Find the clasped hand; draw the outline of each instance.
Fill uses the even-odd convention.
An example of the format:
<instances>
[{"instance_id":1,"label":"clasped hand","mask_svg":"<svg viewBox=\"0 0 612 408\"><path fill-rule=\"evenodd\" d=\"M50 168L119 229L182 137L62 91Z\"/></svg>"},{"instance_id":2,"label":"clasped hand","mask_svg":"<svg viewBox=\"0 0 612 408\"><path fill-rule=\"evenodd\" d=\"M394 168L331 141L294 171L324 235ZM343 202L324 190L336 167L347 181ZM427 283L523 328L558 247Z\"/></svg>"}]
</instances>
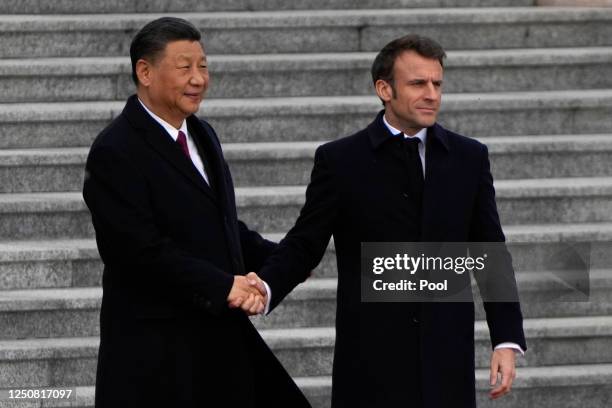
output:
<instances>
[{"instance_id":1,"label":"clasped hand","mask_svg":"<svg viewBox=\"0 0 612 408\"><path fill-rule=\"evenodd\" d=\"M263 313L266 304L268 295L263 281L259 278L255 272L249 272L246 276L238 275L234 276L234 282L227 299L230 308L240 308L249 316Z\"/></svg>"}]
</instances>

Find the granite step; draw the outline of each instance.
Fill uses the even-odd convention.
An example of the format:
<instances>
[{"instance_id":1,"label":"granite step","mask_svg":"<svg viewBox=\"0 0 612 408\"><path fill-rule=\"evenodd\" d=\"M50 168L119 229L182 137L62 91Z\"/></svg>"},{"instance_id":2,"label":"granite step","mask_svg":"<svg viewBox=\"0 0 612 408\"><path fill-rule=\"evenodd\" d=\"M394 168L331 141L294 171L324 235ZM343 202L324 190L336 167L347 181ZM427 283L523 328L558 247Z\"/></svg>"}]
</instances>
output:
<instances>
[{"instance_id":1,"label":"granite step","mask_svg":"<svg viewBox=\"0 0 612 408\"><path fill-rule=\"evenodd\" d=\"M0 291L0 326L1 330L0 339L48 338L53 337L72 337L95 336L99 335L99 316L102 292L101 288L58 289L41 289L18 291Z\"/></svg>"},{"instance_id":2,"label":"granite step","mask_svg":"<svg viewBox=\"0 0 612 408\"><path fill-rule=\"evenodd\" d=\"M99 341L98 337L73 337L69 338L0 340L0 388L28 386L81 386L94 384L96 359ZM518 358L517 365L546 366L568 364L612 363L612 316L593 317L533 319L525 319L524 324L527 341L530 346L528 359ZM318 376L331 374L335 330L331 327L260 330L261 335L292 376ZM475 326L476 352L476 365L479 369L488 367L490 355L490 342L486 322L478 321Z\"/></svg>"},{"instance_id":3,"label":"granite step","mask_svg":"<svg viewBox=\"0 0 612 408\"><path fill-rule=\"evenodd\" d=\"M101 302L102 290L99 286L82 288L11 290L0 291L0 339L5 339L94 336L99 334L98 315ZM612 315L612 269L590 271L589 275L590 293L586 301L564 300L561 296L568 292L560 290L553 277L539 277L543 273L518 272L517 277L523 313L526 318L547 318ZM333 278L312 278L298 286L270 315L253 317L253 322L258 329L265 329L320 327L332 327L335 321L337 279ZM476 315L479 320L485 318L480 299L476 296Z\"/></svg>"},{"instance_id":4,"label":"granite step","mask_svg":"<svg viewBox=\"0 0 612 408\"><path fill-rule=\"evenodd\" d=\"M496 199L502 225L525 224L535 223L584 222L612 221L612 202L612 178L602 177L583 178L579 177L562 178L499 180L495 182L496 192Z\"/></svg>"},{"instance_id":5,"label":"granite step","mask_svg":"<svg viewBox=\"0 0 612 408\"><path fill-rule=\"evenodd\" d=\"M0 290L6 290L100 286L102 267L94 240L63 240L55 239L46 241L8 241L0 242ZM545 271L565 269L568 264L575 265L575 258L566 256L571 248L576 248L579 252L586 251L590 254L590 268L595 269L612 269L612 223L583 223L581 224L545 224L505 226L504 231L508 241L508 247L513 256L513 263L517 271ZM323 278L333 278L337 276L334 244L332 239L320 264L315 270L313 276ZM263 236L277 242L284 237L285 233L270 233Z\"/></svg>"},{"instance_id":6,"label":"granite step","mask_svg":"<svg viewBox=\"0 0 612 408\"><path fill-rule=\"evenodd\" d=\"M211 81L207 94L210 98L239 98L362 95L373 95L370 68L376 53L354 53L343 53L236 55L213 55L208 58ZM462 51L450 51L445 66L444 92L471 92L557 90L612 88L612 47L593 47L592 48L522 49ZM79 58L0 59L0 102L42 102L122 100L136 91L131 78L131 66L128 57L87 57Z\"/></svg>"},{"instance_id":7,"label":"granite step","mask_svg":"<svg viewBox=\"0 0 612 408\"><path fill-rule=\"evenodd\" d=\"M579 6L608 7L612 6L612 0L536 0L536 6L555 7L570 7Z\"/></svg>"},{"instance_id":8,"label":"granite step","mask_svg":"<svg viewBox=\"0 0 612 408\"><path fill-rule=\"evenodd\" d=\"M496 182L496 197L502 225L541 223L580 223L612 221L612 177L500 180ZM15 240L62 238L85 238L93 236L93 229L88 211L79 192L53 192L41 193L0 194L0 213L5 221L0 227L0 236ZM236 187L236 198L239 217L257 231L284 231L292 227L303 204L305 186L277 186L273 187Z\"/></svg>"},{"instance_id":9,"label":"granite step","mask_svg":"<svg viewBox=\"0 0 612 408\"><path fill-rule=\"evenodd\" d=\"M547 367L521 367L511 393L500 400L491 401L488 397L488 369L476 369L477 402L479 407L514 408L518 406L536 406L544 408L574 408L578 406L588 408L598 408L605 407L612 397L612 364L587 364ZM331 376L312 376L310 377L294 377L295 381L309 399L314 408L330 408L331 386ZM76 401L68 403L58 400L49 400L47 407L52 408L94 408L94 386L76 387ZM40 407L40 402L32 402L19 406L25 408L36 408ZM0 407L4 407L0 401Z\"/></svg>"},{"instance_id":10,"label":"granite step","mask_svg":"<svg viewBox=\"0 0 612 408\"><path fill-rule=\"evenodd\" d=\"M88 148L56 148L54 149L44 149L0 150L0 193L71 191L82 191L85 165Z\"/></svg>"},{"instance_id":11,"label":"granite step","mask_svg":"<svg viewBox=\"0 0 612 408\"><path fill-rule=\"evenodd\" d=\"M56 240L43 241L10 241L0 242L0 290L77 287L100 286L103 266L99 258L95 240Z\"/></svg>"},{"instance_id":12,"label":"granite step","mask_svg":"<svg viewBox=\"0 0 612 408\"><path fill-rule=\"evenodd\" d=\"M568 135L491 137L479 139L488 145L493 176L496 180L510 179L551 178L585 176L612 176L612 134L604 135ZM83 177L88 148L49 148L45 149L10 149L0 150L0 193L19 193L65 191L80 191L83 186ZM325 141L308 142L228 143L223 146L225 157L230 166L235 186L306 185L309 181L313 164L314 150Z\"/></svg>"},{"instance_id":13,"label":"granite step","mask_svg":"<svg viewBox=\"0 0 612 408\"><path fill-rule=\"evenodd\" d=\"M189 13L172 13L178 17L184 17L203 29L207 49L210 54L292 53L376 51L389 41L406 33L408 29L435 38L444 39L445 49L482 49L604 46L612 45L612 8L555 8L511 7L507 8L467 8L356 10L319 10ZM128 56L129 44L135 32L147 22L164 14L139 13L135 14L34 15L0 15L0 58L115 56Z\"/></svg>"},{"instance_id":14,"label":"granite step","mask_svg":"<svg viewBox=\"0 0 612 408\"><path fill-rule=\"evenodd\" d=\"M95 2L75 0L65 0L50 2L42 2L38 0L5 0L0 5L0 14L53 14L106 13L142 13L224 11L298 10L303 9L366 9L401 8L405 7L414 8L449 7L524 7L533 5L533 0L362 0L358 1L346 0L311 0L307 2L294 1L266 0L234 0L221 2L196 0L164 0L144 1L122 0L106 0L102 2Z\"/></svg>"},{"instance_id":15,"label":"granite step","mask_svg":"<svg viewBox=\"0 0 612 408\"><path fill-rule=\"evenodd\" d=\"M440 120L441 124L456 132L469 136L514 135L592 134L609 133L612 126L612 89L598 90L495 93L445 94ZM316 141L332 139L353 133L370 123L381 108L380 101L374 96L259 98L204 100L199 116L212 122L223 143ZM124 101L105 101L107 102L30 103L0 104L0 149L13 148L70 147L89 146L94 138L124 108Z\"/></svg>"}]
</instances>

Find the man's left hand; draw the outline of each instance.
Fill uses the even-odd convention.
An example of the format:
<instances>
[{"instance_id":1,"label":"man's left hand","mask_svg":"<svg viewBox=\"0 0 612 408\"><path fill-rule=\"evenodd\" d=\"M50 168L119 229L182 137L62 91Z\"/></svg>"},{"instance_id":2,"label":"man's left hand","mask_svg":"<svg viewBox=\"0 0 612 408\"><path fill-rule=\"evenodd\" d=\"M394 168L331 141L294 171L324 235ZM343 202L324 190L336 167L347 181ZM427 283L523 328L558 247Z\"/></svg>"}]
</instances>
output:
<instances>
[{"instance_id":1,"label":"man's left hand","mask_svg":"<svg viewBox=\"0 0 612 408\"><path fill-rule=\"evenodd\" d=\"M491 359L490 380L490 385L495 386L498 382L499 375L501 375L501 383L491 390L489 394L491 399L496 399L509 393L513 382L516 376L515 359L515 353L514 349L508 348L501 348L493 351Z\"/></svg>"}]
</instances>

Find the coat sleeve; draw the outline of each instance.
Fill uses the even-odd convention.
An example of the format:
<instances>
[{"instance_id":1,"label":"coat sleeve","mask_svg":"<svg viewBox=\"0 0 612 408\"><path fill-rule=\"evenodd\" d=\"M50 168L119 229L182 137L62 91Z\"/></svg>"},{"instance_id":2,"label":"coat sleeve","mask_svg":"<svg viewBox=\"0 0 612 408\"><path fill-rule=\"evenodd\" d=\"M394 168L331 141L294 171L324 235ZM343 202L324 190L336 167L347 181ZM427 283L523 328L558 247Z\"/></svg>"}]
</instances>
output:
<instances>
[{"instance_id":1,"label":"coat sleeve","mask_svg":"<svg viewBox=\"0 0 612 408\"><path fill-rule=\"evenodd\" d=\"M94 145L87 160L83 196L91 213L101 257L106 265L122 271L125 276L114 276L110 279L130 287L148 282L162 282L172 293L173 297L190 300L193 306L216 314L227 308L226 300L233 283L233 276L221 270L205 259L195 257L183 250L157 227L145 177L125 154L114 147Z\"/></svg>"},{"instance_id":2,"label":"coat sleeve","mask_svg":"<svg viewBox=\"0 0 612 408\"><path fill-rule=\"evenodd\" d=\"M470 227L470 241L484 243L480 250L486 247L488 258L488 263L495 266L494 270L489 270L486 279L479 279L478 274L475 275L481 294L488 293L488 296L483 295L487 322L489 328L491 341L493 347L501 343L510 342L518 344L523 350L527 350L523 329L523 320L519 301L500 301L499 297L506 299L518 299L518 295L511 256L504 243L505 239L500 222L495 199L495 193L488 155L488 148L482 144L481 163L478 189L472 221ZM501 290L505 293L501 296L495 295ZM486 243L495 243L487 246Z\"/></svg>"},{"instance_id":3,"label":"coat sleeve","mask_svg":"<svg viewBox=\"0 0 612 408\"><path fill-rule=\"evenodd\" d=\"M278 248L265 263L260 275L270 286L272 291L271 310L296 286L307 279L311 272L319 263L324 255L332 233L334 221L338 210L338 189L324 151L323 147L319 147L315 153L314 165L311 176L311 180L306 190L306 198L305 203L295 224L285 237L279 244Z\"/></svg>"}]
</instances>

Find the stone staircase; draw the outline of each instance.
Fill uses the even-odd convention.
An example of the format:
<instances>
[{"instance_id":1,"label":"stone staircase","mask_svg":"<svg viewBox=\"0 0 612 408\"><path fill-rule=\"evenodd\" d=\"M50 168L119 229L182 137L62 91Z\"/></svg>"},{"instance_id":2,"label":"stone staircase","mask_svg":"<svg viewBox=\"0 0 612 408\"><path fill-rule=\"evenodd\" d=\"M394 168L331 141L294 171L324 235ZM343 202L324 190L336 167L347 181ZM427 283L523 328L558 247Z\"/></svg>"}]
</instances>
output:
<instances>
[{"instance_id":1,"label":"stone staircase","mask_svg":"<svg viewBox=\"0 0 612 408\"><path fill-rule=\"evenodd\" d=\"M200 113L216 127L235 178L240 218L273 239L280 239L293 223L303 201L315 149L321 142L352 133L371 121L380 105L372 90L368 73L373 56L388 40L411 31L437 38L448 50L442 123L451 129L482 140L489 146L501 218L519 272L517 278L524 295L525 328L529 347L512 394L492 404L487 398L488 335L481 307L477 309L476 338L477 387L480 407L607 407L612 405L612 8L535 8L532 0L329 0L295 1L233 0L222 2L195 0L156 0L152 1L4 0L0 8L0 389L77 386L77 401L26 401L19 407L93 407L101 273L90 218L80 194L87 149L94 137L122 108L126 97L133 92L128 55L130 37L146 22L163 14L180 15L202 27L211 70L211 87ZM333 241L315 276L296 289L270 316L253 319L260 332L317 408L329 406L335 313L336 273ZM555 289L529 277L528 271L555 267L542 261L563 250L562 241L592 243L590 302L542 302L537 299L555 298ZM0 407L17 406L0 400Z\"/></svg>"}]
</instances>

